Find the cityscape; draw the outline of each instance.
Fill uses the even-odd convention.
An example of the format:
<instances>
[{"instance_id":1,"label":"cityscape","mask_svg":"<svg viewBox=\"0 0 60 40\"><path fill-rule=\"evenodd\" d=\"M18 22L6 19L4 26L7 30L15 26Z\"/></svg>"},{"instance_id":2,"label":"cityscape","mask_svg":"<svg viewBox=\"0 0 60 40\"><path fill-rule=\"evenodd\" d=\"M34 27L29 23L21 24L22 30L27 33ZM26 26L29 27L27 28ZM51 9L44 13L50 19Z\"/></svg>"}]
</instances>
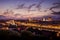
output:
<instances>
[{"instance_id":1,"label":"cityscape","mask_svg":"<svg viewBox=\"0 0 60 40\"><path fill-rule=\"evenodd\" d=\"M15 39L18 40L26 40L24 39L29 40L38 40L36 39L43 40L56 40L60 39L60 0L0 0L0 38L2 35L2 38L6 37L6 39L11 40ZM13 38L14 37L16 38Z\"/></svg>"}]
</instances>

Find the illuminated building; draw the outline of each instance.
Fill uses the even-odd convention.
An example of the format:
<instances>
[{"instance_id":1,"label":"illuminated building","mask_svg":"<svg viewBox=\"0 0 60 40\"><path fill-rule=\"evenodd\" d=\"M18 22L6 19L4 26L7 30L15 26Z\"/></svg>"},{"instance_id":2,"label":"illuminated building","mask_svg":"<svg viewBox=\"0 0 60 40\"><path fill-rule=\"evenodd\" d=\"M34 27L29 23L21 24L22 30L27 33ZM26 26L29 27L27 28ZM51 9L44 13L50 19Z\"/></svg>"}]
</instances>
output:
<instances>
[{"instance_id":1,"label":"illuminated building","mask_svg":"<svg viewBox=\"0 0 60 40\"><path fill-rule=\"evenodd\" d=\"M46 18L43 18L42 21L46 21Z\"/></svg>"},{"instance_id":2,"label":"illuminated building","mask_svg":"<svg viewBox=\"0 0 60 40\"><path fill-rule=\"evenodd\" d=\"M49 17L45 20L48 21L53 21L51 17Z\"/></svg>"},{"instance_id":3,"label":"illuminated building","mask_svg":"<svg viewBox=\"0 0 60 40\"><path fill-rule=\"evenodd\" d=\"M10 20L6 22L7 24L16 25L14 20Z\"/></svg>"},{"instance_id":4,"label":"illuminated building","mask_svg":"<svg viewBox=\"0 0 60 40\"><path fill-rule=\"evenodd\" d=\"M15 21L14 20L10 20L11 24L14 25L15 25Z\"/></svg>"},{"instance_id":5,"label":"illuminated building","mask_svg":"<svg viewBox=\"0 0 60 40\"><path fill-rule=\"evenodd\" d=\"M32 19L30 18L27 20L32 21Z\"/></svg>"},{"instance_id":6,"label":"illuminated building","mask_svg":"<svg viewBox=\"0 0 60 40\"><path fill-rule=\"evenodd\" d=\"M46 18L43 18L42 21L52 21L54 20L50 17Z\"/></svg>"}]
</instances>

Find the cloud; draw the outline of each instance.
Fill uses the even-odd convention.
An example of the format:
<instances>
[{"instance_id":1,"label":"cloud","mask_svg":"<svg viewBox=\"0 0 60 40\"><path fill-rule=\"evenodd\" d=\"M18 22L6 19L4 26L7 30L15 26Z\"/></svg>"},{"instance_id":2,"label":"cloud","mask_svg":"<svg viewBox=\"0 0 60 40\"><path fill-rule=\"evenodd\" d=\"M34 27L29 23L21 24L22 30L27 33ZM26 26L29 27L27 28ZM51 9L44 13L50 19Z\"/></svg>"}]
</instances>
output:
<instances>
[{"instance_id":1,"label":"cloud","mask_svg":"<svg viewBox=\"0 0 60 40\"><path fill-rule=\"evenodd\" d=\"M53 3L53 5L57 5L53 8L60 8L60 3Z\"/></svg>"},{"instance_id":2,"label":"cloud","mask_svg":"<svg viewBox=\"0 0 60 40\"><path fill-rule=\"evenodd\" d=\"M51 14L57 15L60 15L60 12L55 12Z\"/></svg>"},{"instance_id":3,"label":"cloud","mask_svg":"<svg viewBox=\"0 0 60 40\"><path fill-rule=\"evenodd\" d=\"M49 9L53 12L56 12L52 9L55 9L60 8L60 3L53 3L54 6Z\"/></svg>"},{"instance_id":4,"label":"cloud","mask_svg":"<svg viewBox=\"0 0 60 40\"><path fill-rule=\"evenodd\" d=\"M53 5L57 5L56 4L60 5L60 3L53 3Z\"/></svg>"},{"instance_id":5,"label":"cloud","mask_svg":"<svg viewBox=\"0 0 60 40\"><path fill-rule=\"evenodd\" d=\"M18 5L16 9L20 9L24 8L25 3L24 3L20 5Z\"/></svg>"},{"instance_id":6,"label":"cloud","mask_svg":"<svg viewBox=\"0 0 60 40\"><path fill-rule=\"evenodd\" d=\"M54 6L49 9L50 10L54 13L52 13L50 14L56 15L60 15L60 11L57 12L52 9L55 9L60 8L60 3L53 3L52 5Z\"/></svg>"},{"instance_id":7,"label":"cloud","mask_svg":"<svg viewBox=\"0 0 60 40\"><path fill-rule=\"evenodd\" d=\"M2 15L0 15L0 21L2 19L6 19L6 17Z\"/></svg>"},{"instance_id":8,"label":"cloud","mask_svg":"<svg viewBox=\"0 0 60 40\"><path fill-rule=\"evenodd\" d=\"M40 0L37 4L36 3L29 4L29 6L26 6L26 5L28 5L28 4L24 3L20 5L18 5L16 9L27 9L27 11L29 12L29 11L35 11L35 10L31 10L32 7L34 7L37 11L41 9L41 5L45 0ZM26 5L25 4L26 4ZM24 5L25 5L25 6Z\"/></svg>"},{"instance_id":9,"label":"cloud","mask_svg":"<svg viewBox=\"0 0 60 40\"><path fill-rule=\"evenodd\" d=\"M36 7L40 12L41 6L41 4L46 0L43 0L39 2L36 6Z\"/></svg>"},{"instance_id":10,"label":"cloud","mask_svg":"<svg viewBox=\"0 0 60 40\"><path fill-rule=\"evenodd\" d=\"M28 7L28 11L30 11L31 8L37 4L33 4Z\"/></svg>"}]
</instances>

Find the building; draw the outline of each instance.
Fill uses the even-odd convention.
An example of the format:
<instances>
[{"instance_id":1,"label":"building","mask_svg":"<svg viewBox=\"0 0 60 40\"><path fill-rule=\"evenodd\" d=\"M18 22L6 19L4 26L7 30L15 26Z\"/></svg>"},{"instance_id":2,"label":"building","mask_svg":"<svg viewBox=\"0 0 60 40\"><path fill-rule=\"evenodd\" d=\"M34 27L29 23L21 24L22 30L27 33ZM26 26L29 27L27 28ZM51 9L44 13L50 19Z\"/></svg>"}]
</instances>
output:
<instances>
[{"instance_id":1,"label":"building","mask_svg":"<svg viewBox=\"0 0 60 40\"><path fill-rule=\"evenodd\" d=\"M48 21L53 21L52 17L49 17L45 20Z\"/></svg>"},{"instance_id":2,"label":"building","mask_svg":"<svg viewBox=\"0 0 60 40\"><path fill-rule=\"evenodd\" d=\"M42 18L42 21L53 21L52 17L47 17L49 18Z\"/></svg>"},{"instance_id":3,"label":"building","mask_svg":"<svg viewBox=\"0 0 60 40\"><path fill-rule=\"evenodd\" d=\"M46 18L42 18L42 21L46 21Z\"/></svg>"}]
</instances>

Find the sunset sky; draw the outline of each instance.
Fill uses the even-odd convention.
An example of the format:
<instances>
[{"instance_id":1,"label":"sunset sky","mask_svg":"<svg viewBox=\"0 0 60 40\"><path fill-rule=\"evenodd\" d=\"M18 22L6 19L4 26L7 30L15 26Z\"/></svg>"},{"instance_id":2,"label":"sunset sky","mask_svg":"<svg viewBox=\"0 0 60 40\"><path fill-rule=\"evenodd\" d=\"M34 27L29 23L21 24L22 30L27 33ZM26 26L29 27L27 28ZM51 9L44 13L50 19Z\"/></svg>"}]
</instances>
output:
<instances>
[{"instance_id":1,"label":"sunset sky","mask_svg":"<svg viewBox=\"0 0 60 40\"><path fill-rule=\"evenodd\" d=\"M49 11L50 8L56 6L54 5L58 5L53 3L59 3L59 5L60 5L60 1L60 0L0 0L0 15L4 16L8 18L19 18L17 19L21 18L25 18L34 17L38 17L49 16L57 18L60 18L60 15L55 15L50 13L54 13L50 10ZM56 12L60 12L60 7L60 6L59 6L59 8L55 8L51 9L54 10ZM5 11L9 11L9 13L4 13ZM3 18L3 17L2 16L2 18Z\"/></svg>"}]
</instances>

